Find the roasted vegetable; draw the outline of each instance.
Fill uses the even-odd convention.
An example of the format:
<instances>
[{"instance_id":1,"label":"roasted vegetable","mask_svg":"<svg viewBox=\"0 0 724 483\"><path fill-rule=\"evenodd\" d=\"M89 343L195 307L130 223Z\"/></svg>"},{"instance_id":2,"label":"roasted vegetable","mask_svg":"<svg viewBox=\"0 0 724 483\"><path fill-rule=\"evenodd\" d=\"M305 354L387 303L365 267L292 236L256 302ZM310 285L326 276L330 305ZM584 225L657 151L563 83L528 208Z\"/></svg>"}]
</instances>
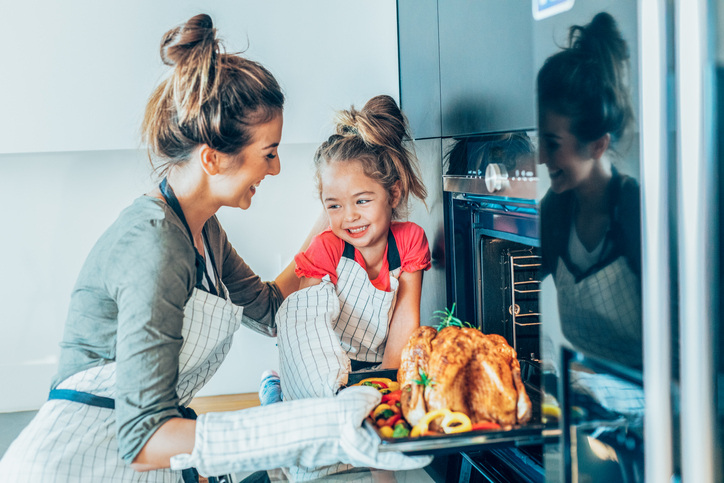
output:
<instances>
[{"instance_id":1,"label":"roasted vegetable","mask_svg":"<svg viewBox=\"0 0 724 483\"><path fill-rule=\"evenodd\" d=\"M410 433L409 425L402 420L395 424L394 429L392 436L394 438L409 437Z\"/></svg>"},{"instance_id":2,"label":"roasted vegetable","mask_svg":"<svg viewBox=\"0 0 724 483\"><path fill-rule=\"evenodd\" d=\"M388 378L381 378L370 378L364 379L353 385L356 386L361 385L374 387L380 391L383 395L394 391L398 390L400 387L398 383Z\"/></svg>"},{"instance_id":3,"label":"roasted vegetable","mask_svg":"<svg viewBox=\"0 0 724 483\"><path fill-rule=\"evenodd\" d=\"M472 425L468 416L460 412L451 412L444 417L441 423L441 426L444 432L448 434L453 433L466 432L472 430Z\"/></svg>"},{"instance_id":4,"label":"roasted vegetable","mask_svg":"<svg viewBox=\"0 0 724 483\"><path fill-rule=\"evenodd\" d=\"M471 430L475 431L477 430L481 430L500 429L501 427L498 423L492 422L478 422L480 423L473 424Z\"/></svg>"},{"instance_id":5,"label":"roasted vegetable","mask_svg":"<svg viewBox=\"0 0 724 483\"><path fill-rule=\"evenodd\" d=\"M434 410L427 413L421 419L418 424L413 427L410 433L410 436L413 437L425 435L429 430L429 425L435 420L439 418L443 418L447 415L453 413L448 409L437 409L439 410Z\"/></svg>"}]
</instances>

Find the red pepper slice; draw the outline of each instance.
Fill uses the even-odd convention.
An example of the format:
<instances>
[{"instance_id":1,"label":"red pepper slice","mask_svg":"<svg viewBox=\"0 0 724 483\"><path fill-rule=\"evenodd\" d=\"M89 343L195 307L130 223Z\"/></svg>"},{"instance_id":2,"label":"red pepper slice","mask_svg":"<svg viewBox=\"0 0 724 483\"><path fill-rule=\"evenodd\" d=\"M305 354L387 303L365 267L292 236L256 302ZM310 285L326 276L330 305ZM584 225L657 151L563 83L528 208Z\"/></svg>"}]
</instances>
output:
<instances>
[{"instance_id":1,"label":"red pepper slice","mask_svg":"<svg viewBox=\"0 0 724 483\"><path fill-rule=\"evenodd\" d=\"M394 414L396 415L392 416L385 421L384 426L389 426L393 427L394 426L396 422L400 420L402 416L399 414Z\"/></svg>"},{"instance_id":2,"label":"red pepper slice","mask_svg":"<svg viewBox=\"0 0 724 483\"><path fill-rule=\"evenodd\" d=\"M482 430L499 429L500 427L501 426L497 423L493 422L478 422L480 423L473 424L471 430L473 431L478 430Z\"/></svg>"},{"instance_id":3,"label":"red pepper slice","mask_svg":"<svg viewBox=\"0 0 724 483\"><path fill-rule=\"evenodd\" d=\"M401 397L401 389L398 389L382 396L382 403L386 403L390 404L390 402L399 402Z\"/></svg>"}]
</instances>

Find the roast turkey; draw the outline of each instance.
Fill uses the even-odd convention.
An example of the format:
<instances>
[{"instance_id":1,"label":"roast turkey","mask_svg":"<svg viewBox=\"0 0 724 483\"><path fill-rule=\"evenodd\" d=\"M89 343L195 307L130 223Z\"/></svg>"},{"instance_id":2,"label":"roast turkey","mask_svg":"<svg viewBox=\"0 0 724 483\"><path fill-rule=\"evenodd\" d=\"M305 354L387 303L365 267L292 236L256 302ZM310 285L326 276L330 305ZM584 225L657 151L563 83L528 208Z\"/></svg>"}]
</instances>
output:
<instances>
[{"instance_id":1,"label":"roast turkey","mask_svg":"<svg viewBox=\"0 0 724 483\"><path fill-rule=\"evenodd\" d=\"M402 412L409 423L415 426L426 412L444 408L467 414L473 424L481 422L495 422L503 426L525 423L531 418L532 406L522 381L520 367L516 352L503 337L495 334L484 334L476 329L461 327L445 327L438 332L434 327L422 326L413 333L403 351L397 378L402 390L401 403Z\"/></svg>"}]
</instances>

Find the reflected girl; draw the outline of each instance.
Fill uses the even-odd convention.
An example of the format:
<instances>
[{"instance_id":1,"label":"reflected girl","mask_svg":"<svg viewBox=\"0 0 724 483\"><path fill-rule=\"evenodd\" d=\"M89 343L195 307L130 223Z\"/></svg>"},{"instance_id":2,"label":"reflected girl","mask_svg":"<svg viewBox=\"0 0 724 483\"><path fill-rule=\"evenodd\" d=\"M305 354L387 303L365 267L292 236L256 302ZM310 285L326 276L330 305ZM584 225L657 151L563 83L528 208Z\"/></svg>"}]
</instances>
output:
<instances>
[{"instance_id":1,"label":"reflected girl","mask_svg":"<svg viewBox=\"0 0 724 483\"><path fill-rule=\"evenodd\" d=\"M633 123L633 111L627 82L629 51L613 17L606 13L598 13L588 25L570 27L569 47L548 58L539 72L537 80L539 110L540 162L548 168L551 186L541 203L541 244L545 274L552 274L556 285L562 332L577 350L636 368L641 368L641 314L639 206L639 186L635 179L620 173L611 162L617 147Z\"/></svg>"}]
</instances>

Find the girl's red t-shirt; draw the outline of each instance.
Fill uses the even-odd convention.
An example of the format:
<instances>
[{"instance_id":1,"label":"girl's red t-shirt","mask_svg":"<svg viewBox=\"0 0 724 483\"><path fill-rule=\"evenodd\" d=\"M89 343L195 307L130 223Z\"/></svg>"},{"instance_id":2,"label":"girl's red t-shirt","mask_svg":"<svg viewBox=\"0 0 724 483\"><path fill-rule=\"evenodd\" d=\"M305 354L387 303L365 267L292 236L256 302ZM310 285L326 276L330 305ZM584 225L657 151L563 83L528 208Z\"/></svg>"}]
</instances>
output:
<instances>
[{"instance_id":1,"label":"girl's red t-shirt","mask_svg":"<svg viewBox=\"0 0 724 483\"><path fill-rule=\"evenodd\" d=\"M331 281L336 284L338 277L336 270L344 250L345 242L334 234L330 228L313 238L307 250L295 256L296 267L295 272L298 277L316 278L321 279L326 275L330 275ZM431 265L431 258L428 241L423 229L417 224L410 222L393 222L390 227L399 251L401 262L401 270L411 273L420 270L428 270ZM383 265L377 278L370 281L377 289L390 292L389 266L385 252ZM366 264L360 252L355 249L355 261L366 269Z\"/></svg>"}]
</instances>

